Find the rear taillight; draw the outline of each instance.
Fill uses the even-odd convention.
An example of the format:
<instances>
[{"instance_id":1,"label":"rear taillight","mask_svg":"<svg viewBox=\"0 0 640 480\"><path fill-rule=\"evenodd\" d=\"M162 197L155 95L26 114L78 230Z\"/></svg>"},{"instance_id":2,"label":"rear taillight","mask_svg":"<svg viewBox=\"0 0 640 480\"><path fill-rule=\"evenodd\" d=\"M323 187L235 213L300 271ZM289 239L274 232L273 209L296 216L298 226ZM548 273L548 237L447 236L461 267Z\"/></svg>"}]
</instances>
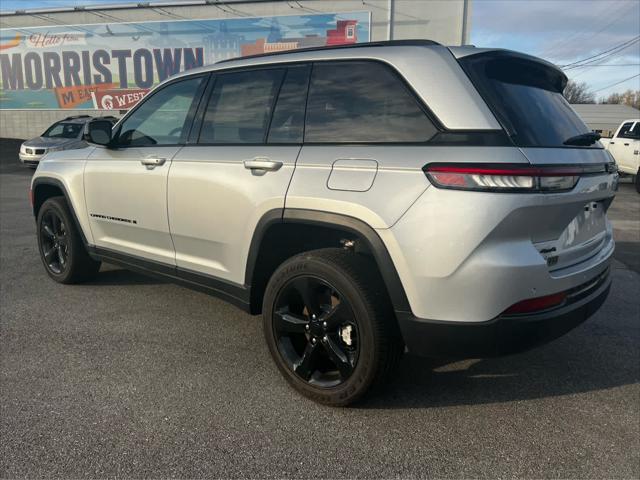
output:
<instances>
[{"instance_id":1,"label":"rear taillight","mask_svg":"<svg viewBox=\"0 0 640 480\"><path fill-rule=\"evenodd\" d=\"M543 311L560 305L567 299L567 291L546 296L528 299L517 303L513 305L502 313L506 315L522 314Z\"/></svg>"},{"instance_id":2,"label":"rear taillight","mask_svg":"<svg viewBox=\"0 0 640 480\"><path fill-rule=\"evenodd\" d=\"M606 165L579 166L539 166L492 164L427 164L423 170L433 185L442 188L481 191L510 192L554 192L571 190L577 183L581 175L600 173L604 173L608 170Z\"/></svg>"}]
</instances>

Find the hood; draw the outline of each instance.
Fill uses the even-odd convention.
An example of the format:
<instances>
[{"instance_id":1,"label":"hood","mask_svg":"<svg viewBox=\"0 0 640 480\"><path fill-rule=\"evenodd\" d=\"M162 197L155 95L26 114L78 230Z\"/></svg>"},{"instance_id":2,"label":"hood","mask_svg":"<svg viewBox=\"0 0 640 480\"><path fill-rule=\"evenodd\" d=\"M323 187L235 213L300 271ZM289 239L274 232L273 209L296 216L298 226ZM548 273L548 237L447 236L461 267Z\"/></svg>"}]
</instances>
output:
<instances>
[{"instance_id":1,"label":"hood","mask_svg":"<svg viewBox=\"0 0 640 480\"><path fill-rule=\"evenodd\" d=\"M37 137L26 141L22 144L26 147L46 148L47 147L58 146L78 141L78 138L67 138L45 137Z\"/></svg>"}]
</instances>

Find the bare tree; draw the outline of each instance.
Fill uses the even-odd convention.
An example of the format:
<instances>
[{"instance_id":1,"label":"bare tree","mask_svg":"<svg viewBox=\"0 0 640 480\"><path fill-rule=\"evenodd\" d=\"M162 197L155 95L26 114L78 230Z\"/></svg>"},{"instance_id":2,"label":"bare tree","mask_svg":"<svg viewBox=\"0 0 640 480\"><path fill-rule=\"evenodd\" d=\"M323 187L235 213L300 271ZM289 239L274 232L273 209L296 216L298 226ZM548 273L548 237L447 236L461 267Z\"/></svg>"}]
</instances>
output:
<instances>
[{"instance_id":1,"label":"bare tree","mask_svg":"<svg viewBox=\"0 0 640 480\"><path fill-rule=\"evenodd\" d=\"M589 89L588 85L585 83L577 83L573 80L569 80L563 92L564 96L570 104L584 104L595 103L595 96Z\"/></svg>"},{"instance_id":2,"label":"bare tree","mask_svg":"<svg viewBox=\"0 0 640 480\"><path fill-rule=\"evenodd\" d=\"M628 90L622 93L613 93L606 97L603 97L600 101L600 103L607 104L622 104L630 106L640 110L640 90Z\"/></svg>"}]
</instances>

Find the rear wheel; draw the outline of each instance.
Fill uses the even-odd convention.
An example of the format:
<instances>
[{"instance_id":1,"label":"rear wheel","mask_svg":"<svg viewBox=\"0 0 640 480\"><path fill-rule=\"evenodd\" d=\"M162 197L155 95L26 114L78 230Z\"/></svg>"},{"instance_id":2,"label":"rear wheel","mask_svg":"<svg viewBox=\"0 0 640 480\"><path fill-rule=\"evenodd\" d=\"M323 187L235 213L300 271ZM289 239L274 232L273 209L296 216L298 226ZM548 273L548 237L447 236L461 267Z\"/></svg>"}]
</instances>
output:
<instances>
[{"instance_id":1,"label":"rear wheel","mask_svg":"<svg viewBox=\"0 0 640 480\"><path fill-rule=\"evenodd\" d=\"M391 306L378 273L371 261L361 255L338 249L324 249L305 253L289 259L276 270L269 283L265 295L263 318L265 335L271 354L282 373L292 386L306 396L321 403L339 406L350 404L361 398L372 387L382 384L394 370L402 354L404 347L399 335Z\"/></svg>"},{"instance_id":2,"label":"rear wheel","mask_svg":"<svg viewBox=\"0 0 640 480\"><path fill-rule=\"evenodd\" d=\"M67 284L76 283L88 280L94 277L100 268L100 262L93 260L88 254L64 197L54 197L45 201L38 213L37 221L38 237L38 245L41 259L49 276L58 282Z\"/></svg>"}]
</instances>

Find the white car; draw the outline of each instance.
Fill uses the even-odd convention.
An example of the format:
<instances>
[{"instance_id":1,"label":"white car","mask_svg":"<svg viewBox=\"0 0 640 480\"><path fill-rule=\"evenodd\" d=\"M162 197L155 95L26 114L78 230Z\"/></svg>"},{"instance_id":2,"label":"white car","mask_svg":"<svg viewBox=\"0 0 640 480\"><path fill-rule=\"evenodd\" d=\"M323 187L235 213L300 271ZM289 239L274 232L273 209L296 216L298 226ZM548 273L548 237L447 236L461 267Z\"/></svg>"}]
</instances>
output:
<instances>
[{"instance_id":1,"label":"white car","mask_svg":"<svg viewBox=\"0 0 640 480\"><path fill-rule=\"evenodd\" d=\"M618 128L613 138L603 142L616 161L620 172L626 174L633 176L636 189L640 194L640 119L631 119L623 122Z\"/></svg>"}]
</instances>

